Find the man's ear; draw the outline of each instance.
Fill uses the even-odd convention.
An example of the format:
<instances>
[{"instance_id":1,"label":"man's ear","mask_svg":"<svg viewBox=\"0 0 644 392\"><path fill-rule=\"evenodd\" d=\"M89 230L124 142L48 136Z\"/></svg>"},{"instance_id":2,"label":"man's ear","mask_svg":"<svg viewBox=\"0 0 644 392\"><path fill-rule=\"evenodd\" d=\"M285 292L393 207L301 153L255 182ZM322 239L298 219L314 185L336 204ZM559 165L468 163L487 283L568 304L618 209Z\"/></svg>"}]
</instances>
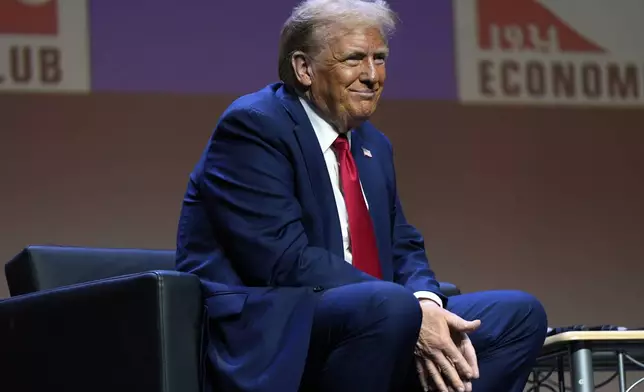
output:
<instances>
[{"instance_id":1,"label":"man's ear","mask_svg":"<svg viewBox=\"0 0 644 392\"><path fill-rule=\"evenodd\" d=\"M301 51L297 51L292 54L291 59L291 63L297 80L302 86L307 88L311 86L313 79L313 75L312 62L310 57Z\"/></svg>"}]
</instances>

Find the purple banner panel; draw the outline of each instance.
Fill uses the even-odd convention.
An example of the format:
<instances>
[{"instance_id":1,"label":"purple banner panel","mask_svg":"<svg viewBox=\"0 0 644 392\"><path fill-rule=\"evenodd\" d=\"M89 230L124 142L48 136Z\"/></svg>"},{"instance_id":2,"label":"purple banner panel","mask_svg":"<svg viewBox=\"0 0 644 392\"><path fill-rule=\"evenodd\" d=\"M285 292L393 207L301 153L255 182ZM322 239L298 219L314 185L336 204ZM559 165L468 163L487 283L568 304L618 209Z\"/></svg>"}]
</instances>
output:
<instances>
[{"instance_id":1,"label":"purple banner panel","mask_svg":"<svg viewBox=\"0 0 644 392\"><path fill-rule=\"evenodd\" d=\"M277 80L277 48L280 29L297 0L187 0L125 1L114 0L90 2L90 23L92 78L92 91L240 94L251 92ZM393 0L389 3L402 19L391 45L392 54L388 66L388 82L384 93L387 98L396 98L453 100L457 98L454 58L452 0Z\"/></svg>"}]
</instances>

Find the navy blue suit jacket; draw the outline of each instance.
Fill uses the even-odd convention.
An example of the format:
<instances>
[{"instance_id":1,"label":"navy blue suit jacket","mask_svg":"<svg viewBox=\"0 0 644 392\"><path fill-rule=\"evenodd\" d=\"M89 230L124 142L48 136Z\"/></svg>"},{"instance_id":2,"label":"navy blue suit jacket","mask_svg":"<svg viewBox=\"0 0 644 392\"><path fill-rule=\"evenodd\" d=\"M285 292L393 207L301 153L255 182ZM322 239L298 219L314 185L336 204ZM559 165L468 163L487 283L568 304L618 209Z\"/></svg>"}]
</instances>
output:
<instances>
[{"instance_id":1,"label":"navy blue suit jacket","mask_svg":"<svg viewBox=\"0 0 644 392\"><path fill-rule=\"evenodd\" d=\"M202 279L209 320L208 356L213 370L210 382L216 384L216 391L296 391L304 368L316 300L326 289L375 279L358 270L344 260L340 225L330 180L318 140L298 98L280 82L236 100L222 115L200 160L191 174L180 217L177 242L177 269L197 274ZM427 261L422 237L406 220L397 194L392 148L387 138L368 122L352 132L352 149L374 224L384 280L396 282L413 291L432 291L444 299ZM362 147L371 151L371 158L364 155Z\"/></svg>"}]
</instances>

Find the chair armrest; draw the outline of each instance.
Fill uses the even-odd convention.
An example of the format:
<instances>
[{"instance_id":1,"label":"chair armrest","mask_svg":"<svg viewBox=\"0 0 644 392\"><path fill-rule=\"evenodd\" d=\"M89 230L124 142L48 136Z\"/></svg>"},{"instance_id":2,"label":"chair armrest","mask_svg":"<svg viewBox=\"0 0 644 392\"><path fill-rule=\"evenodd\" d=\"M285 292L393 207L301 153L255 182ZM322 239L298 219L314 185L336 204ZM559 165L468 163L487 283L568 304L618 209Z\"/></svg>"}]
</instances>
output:
<instances>
[{"instance_id":1,"label":"chair armrest","mask_svg":"<svg viewBox=\"0 0 644 392\"><path fill-rule=\"evenodd\" d=\"M448 297L461 294L461 292L459 288L455 285L451 283L445 282L439 282L439 287L442 293L447 297Z\"/></svg>"},{"instance_id":2,"label":"chair armrest","mask_svg":"<svg viewBox=\"0 0 644 392\"><path fill-rule=\"evenodd\" d=\"M200 371L203 310L200 281L196 276L172 271L151 271L23 295L0 301L0 368L3 374L0 381L6 390L34 391L47 390L72 392L132 390L140 392L165 391L198 392L200 388Z\"/></svg>"}]
</instances>

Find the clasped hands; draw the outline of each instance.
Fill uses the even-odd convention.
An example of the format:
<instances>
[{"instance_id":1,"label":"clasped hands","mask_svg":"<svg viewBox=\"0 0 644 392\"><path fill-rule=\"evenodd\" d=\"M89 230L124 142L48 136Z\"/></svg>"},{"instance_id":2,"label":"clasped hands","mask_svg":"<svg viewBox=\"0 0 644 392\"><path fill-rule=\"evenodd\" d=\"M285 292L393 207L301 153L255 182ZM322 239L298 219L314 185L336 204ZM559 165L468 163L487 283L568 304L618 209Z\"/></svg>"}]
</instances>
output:
<instances>
[{"instance_id":1,"label":"clasped hands","mask_svg":"<svg viewBox=\"0 0 644 392\"><path fill-rule=\"evenodd\" d=\"M425 391L447 392L451 391L466 392L472 392L471 380L478 378L479 374L475 350L467 334L477 329L480 324L479 320L467 321L452 313L440 307L435 303L429 300L421 301L423 319L415 352L415 358L421 384Z\"/></svg>"}]
</instances>

